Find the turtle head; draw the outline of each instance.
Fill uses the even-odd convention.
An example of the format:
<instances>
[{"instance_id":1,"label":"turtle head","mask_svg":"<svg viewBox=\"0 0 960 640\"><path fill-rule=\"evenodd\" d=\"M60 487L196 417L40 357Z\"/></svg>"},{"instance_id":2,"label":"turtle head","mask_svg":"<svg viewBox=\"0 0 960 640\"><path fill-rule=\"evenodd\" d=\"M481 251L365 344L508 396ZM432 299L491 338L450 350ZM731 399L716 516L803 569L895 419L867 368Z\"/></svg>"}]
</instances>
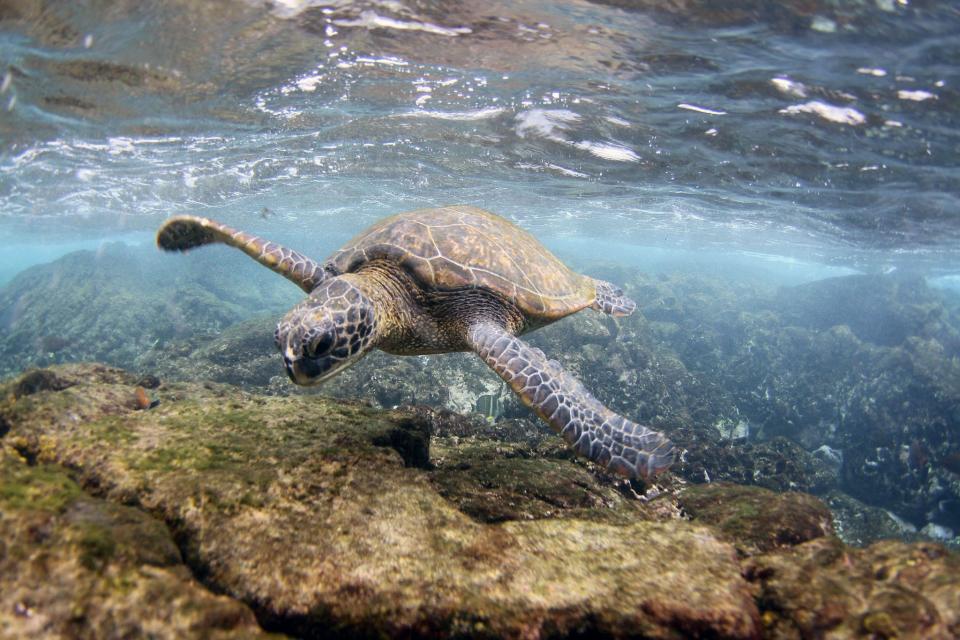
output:
<instances>
[{"instance_id":1,"label":"turtle head","mask_svg":"<svg viewBox=\"0 0 960 640\"><path fill-rule=\"evenodd\" d=\"M275 342L283 357L287 373L293 382L302 385L318 384L342 371L360 359L372 346L377 328L373 304L357 287L337 276L311 292L308 298L297 305L280 321L275 332Z\"/></svg>"}]
</instances>

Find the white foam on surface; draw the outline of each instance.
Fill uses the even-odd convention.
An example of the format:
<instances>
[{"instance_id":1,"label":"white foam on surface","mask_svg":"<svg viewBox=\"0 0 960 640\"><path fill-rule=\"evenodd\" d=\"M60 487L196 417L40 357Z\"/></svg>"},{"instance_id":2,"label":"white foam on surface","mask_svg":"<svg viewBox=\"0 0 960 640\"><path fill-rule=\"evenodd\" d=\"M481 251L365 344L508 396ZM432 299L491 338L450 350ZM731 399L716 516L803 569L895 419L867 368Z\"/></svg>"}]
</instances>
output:
<instances>
[{"instance_id":1,"label":"white foam on surface","mask_svg":"<svg viewBox=\"0 0 960 640\"><path fill-rule=\"evenodd\" d=\"M792 105L783 109L779 110L779 113L787 115L808 114L814 114L828 121L836 123L854 126L866 123L866 117L858 111L850 107L841 107L818 101L811 101L797 105Z\"/></svg>"},{"instance_id":2,"label":"white foam on surface","mask_svg":"<svg viewBox=\"0 0 960 640\"><path fill-rule=\"evenodd\" d=\"M388 29L421 31L432 34L447 36L457 36L472 33L471 29L467 27L446 27L427 22L405 21L380 15L370 10L364 10L356 19L337 19L332 22L338 26L351 27L361 27L369 29L376 29L383 28Z\"/></svg>"}]
</instances>

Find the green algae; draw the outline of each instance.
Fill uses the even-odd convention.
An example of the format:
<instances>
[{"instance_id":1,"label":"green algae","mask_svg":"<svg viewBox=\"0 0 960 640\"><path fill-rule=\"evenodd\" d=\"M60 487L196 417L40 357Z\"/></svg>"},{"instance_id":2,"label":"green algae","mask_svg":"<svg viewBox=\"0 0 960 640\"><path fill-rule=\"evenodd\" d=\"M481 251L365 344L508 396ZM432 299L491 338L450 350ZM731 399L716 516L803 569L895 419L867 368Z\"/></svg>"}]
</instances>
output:
<instances>
[{"instance_id":1,"label":"green algae","mask_svg":"<svg viewBox=\"0 0 960 640\"><path fill-rule=\"evenodd\" d=\"M951 558L908 546L858 557L829 535L829 513L812 497L726 485L690 486L678 500L693 523L676 518L676 501L669 494L645 504L634 500L587 464L562 457L539 445L446 435L437 438L430 457L429 431L451 432L440 415L424 410L378 411L359 405L321 399L260 397L217 385L174 384L157 389L162 405L147 412L121 406L124 385L99 382L96 377L59 393L78 405L56 411L39 401L28 415L15 414L8 436L37 458L67 465L90 487L109 499L138 504L169 523L189 564L214 588L251 604L269 627L298 635L529 637L552 635L756 637L762 626L772 635L812 632L805 619L818 616L838 628L861 629L865 614L902 611L912 600L949 626L958 588ZM116 562L148 562L115 526L109 540L88 529L71 547L87 554L86 563L106 577ZM106 449L96 440L118 420L132 437ZM798 608L789 600L815 581L822 596ZM892 579L911 595L890 599L879 586ZM896 629L939 629L910 617ZM129 576L115 583L136 594L139 589ZM103 516L83 517L77 523L104 523ZM852 577L844 557L864 570ZM420 455L433 465L409 464ZM880 632L881 616L867 621ZM43 391L22 400L53 395Z\"/></svg>"},{"instance_id":2,"label":"green algae","mask_svg":"<svg viewBox=\"0 0 960 640\"><path fill-rule=\"evenodd\" d=\"M96 570L101 568L113 557L117 550L117 543L112 534L111 530L107 527L95 524L87 524L79 528L76 543L80 550L79 560L82 565L90 570Z\"/></svg>"},{"instance_id":3,"label":"green algae","mask_svg":"<svg viewBox=\"0 0 960 640\"><path fill-rule=\"evenodd\" d=\"M5 453L0 457L3 461L4 480L0 485L0 505L3 511L14 510L27 510L60 513L72 502L83 494L75 482L69 479L59 467L51 465L28 466L24 463L14 462L11 454Z\"/></svg>"},{"instance_id":4,"label":"green algae","mask_svg":"<svg viewBox=\"0 0 960 640\"><path fill-rule=\"evenodd\" d=\"M778 494L763 488L722 483L689 486L680 495L680 505L695 521L711 525L727 540L735 544L742 553L748 554L794 545L823 536L832 535L832 523L830 511L822 502L810 495L793 492Z\"/></svg>"},{"instance_id":5,"label":"green algae","mask_svg":"<svg viewBox=\"0 0 960 640\"><path fill-rule=\"evenodd\" d=\"M64 470L48 464L30 466L6 446L0 450L0 594L0 628L4 637L36 637L41 626L45 634L58 637L125 637L192 638L257 637L261 635L249 609L239 603L211 594L190 578L166 526L137 509L88 497Z\"/></svg>"}]
</instances>

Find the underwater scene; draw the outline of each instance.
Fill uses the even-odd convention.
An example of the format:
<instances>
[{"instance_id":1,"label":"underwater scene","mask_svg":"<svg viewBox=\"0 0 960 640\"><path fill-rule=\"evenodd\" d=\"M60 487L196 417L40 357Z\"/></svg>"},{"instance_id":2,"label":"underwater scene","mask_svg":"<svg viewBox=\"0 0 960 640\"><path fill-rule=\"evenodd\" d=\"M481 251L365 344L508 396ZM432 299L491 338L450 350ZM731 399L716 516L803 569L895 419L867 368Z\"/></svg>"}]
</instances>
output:
<instances>
[{"instance_id":1,"label":"underwater scene","mask_svg":"<svg viewBox=\"0 0 960 640\"><path fill-rule=\"evenodd\" d=\"M960 5L938 0L528 0L479 2L428 0L0 0L0 638L958 638L960 622Z\"/></svg>"}]
</instances>

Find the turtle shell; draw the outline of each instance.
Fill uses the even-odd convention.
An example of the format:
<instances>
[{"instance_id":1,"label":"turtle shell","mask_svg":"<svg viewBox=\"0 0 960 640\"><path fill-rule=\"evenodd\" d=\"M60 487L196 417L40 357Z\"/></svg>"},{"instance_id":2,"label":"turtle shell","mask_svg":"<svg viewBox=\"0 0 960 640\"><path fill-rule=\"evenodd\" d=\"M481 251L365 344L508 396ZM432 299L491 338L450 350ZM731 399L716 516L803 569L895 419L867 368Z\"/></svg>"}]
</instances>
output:
<instances>
[{"instance_id":1,"label":"turtle shell","mask_svg":"<svg viewBox=\"0 0 960 640\"><path fill-rule=\"evenodd\" d=\"M580 310L594 302L597 291L593 279L573 272L525 230L490 212L471 206L450 206L402 213L382 220L365 230L330 257L330 261L340 272L354 272L370 261L383 260L394 263L407 271L425 290L450 291L471 288L487 289L509 300L529 317L553 320Z\"/></svg>"}]
</instances>

